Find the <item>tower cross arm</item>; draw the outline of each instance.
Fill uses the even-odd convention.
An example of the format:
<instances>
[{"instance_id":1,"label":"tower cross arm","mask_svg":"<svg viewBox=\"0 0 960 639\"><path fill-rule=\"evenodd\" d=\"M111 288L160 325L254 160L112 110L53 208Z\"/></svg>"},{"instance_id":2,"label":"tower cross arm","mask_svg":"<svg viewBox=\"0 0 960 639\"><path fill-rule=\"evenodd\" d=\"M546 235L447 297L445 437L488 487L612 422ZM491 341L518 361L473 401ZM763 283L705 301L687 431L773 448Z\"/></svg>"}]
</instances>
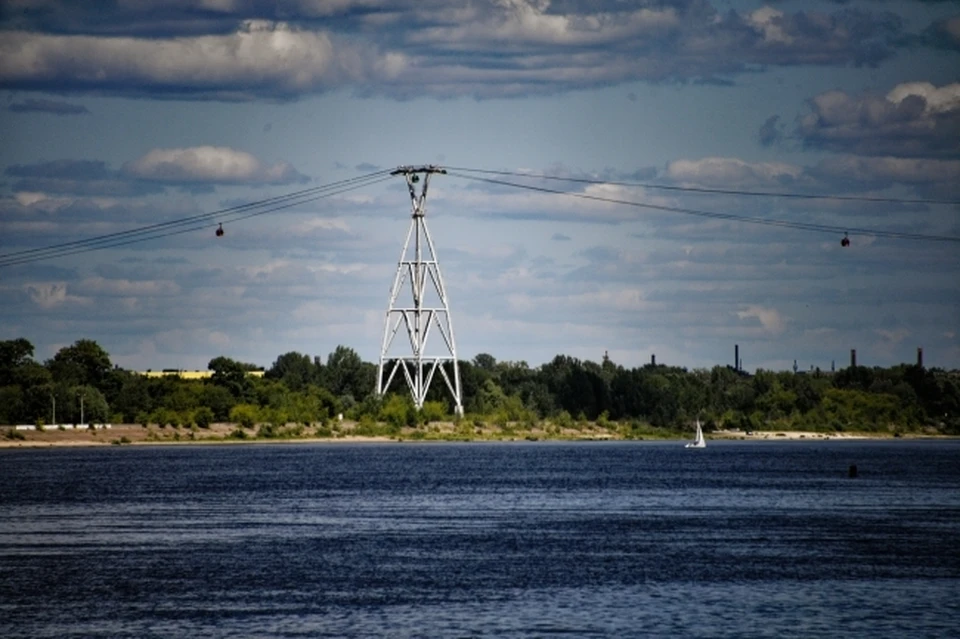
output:
<instances>
[{"instance_id":1,"label":"tower cross arm","mask_svg":"<svg viewBox=\"0 0 960 639\"><path fill-rule=\"evenodd\" d=\"M400 166L391 172L391 175L406 175L418 173L425 173L430 174L434 173L445 174L447 173L446 169L436 165L423 165L417 166L403 165L405 166Z\"/></svg>"}]
</instances>

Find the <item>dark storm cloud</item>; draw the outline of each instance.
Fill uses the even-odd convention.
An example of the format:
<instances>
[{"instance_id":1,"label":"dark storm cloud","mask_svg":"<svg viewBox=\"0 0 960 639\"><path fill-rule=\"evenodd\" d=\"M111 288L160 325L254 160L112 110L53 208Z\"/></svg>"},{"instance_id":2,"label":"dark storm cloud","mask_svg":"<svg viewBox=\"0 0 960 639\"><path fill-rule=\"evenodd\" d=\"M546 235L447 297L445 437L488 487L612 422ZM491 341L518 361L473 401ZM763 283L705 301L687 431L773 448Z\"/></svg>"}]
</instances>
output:
<instances>
[{"instance_id":1,"label":"dark storm cloud","mask_svg":"<svg viewBox=\"0 0 960 639\"><path fill-rule=\"evenodd\" d=\"M938 87L926 82L898 84L886 96L870 94L851 95L841 91L832 91L818 95L809 101L809 112L799 119L796 135L806 147L861 155L906 157L955 158L960 156L960 83Z\"/></svg>"},{"instance_id":2,"label":"dark storm cloud","mask_svg":"<svg viewBox=\"0 0 960 639\"><path fill-rule=\"evenodd\" d=\"M17 113L47 113L57 115L72 115L89 114L89 110L85 106L72 104L66 102L43 99L36 99L30 98L19 102L14 102L7 107L9 111Z\"/></svg>"},{"instance_id":3,"label":"dark storm cloud","mask_svg":"<svg viewBox=\"0 0 960 639\"><path fill-rule=\"evenodd\" d=\"M924 42L930 46L935 48L956 51L960 51L960 15L942 19L935 22L923 32L923 36Z\"/></svg>"},{"instance_id":4,"label":"dark storm cloud","mask_svg":"<svg viewBox=\"0 0 960 639\"><path fill-rule=\"evenodd\" d=\"M0 43L0 88L69 91L131 96L227 100L286 100L346 87L360 95L408 98L424 95L439 97L471 96L483 98L547 94L633 81L730 83L734 75L771 66L815 65L820 66L874 65L894 55L904 35L903 21L894 13L842 10L832 13L805 11L790 13L765 6L750 13L720 12L703 0L628 3L602 2L389 2L378 0L344 0L340 2L212 2L190 1L85 4L34 0L21 0L18 11L6 11L0 21L6 32Z\"/></svg>"}]
</instances>

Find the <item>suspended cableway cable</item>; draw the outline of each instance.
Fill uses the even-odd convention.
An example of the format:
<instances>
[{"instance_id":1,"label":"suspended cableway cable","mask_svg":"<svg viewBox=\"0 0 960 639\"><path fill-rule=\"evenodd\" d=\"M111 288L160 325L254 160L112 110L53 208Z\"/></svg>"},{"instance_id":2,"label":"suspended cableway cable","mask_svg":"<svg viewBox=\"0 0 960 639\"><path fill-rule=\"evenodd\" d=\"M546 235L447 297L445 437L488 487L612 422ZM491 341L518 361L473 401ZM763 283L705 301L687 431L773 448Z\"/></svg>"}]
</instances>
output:
<instances>
[{"instance_id":1,"label":"suspended cableway cable","mask_svg":"<svg viewBox=\"0 0 960 639\"><path fill-rule=\"evenodd\" d=\"M458 171L483 175L493 175L505 177L547 180L586 184L619 186L688 193L774 198L847 201L874 203L949 205L960 205L960 200L951 199L908 198L889 196L845 195L774 191L764 191L669 185L644 182L632 182L558 176L525 172L456 167L445 167L449 171Z\"/></svg>"},{"instance_id":2,"label":"suspended cableway cable","mask_svg":"<svg viewBox=\"0 0 960 639\"><path fill-rule=\"evenodd\" d=\"M389 171L385 170L291 193L183 218L89 238L0 255L0 268L110 248L115 248L135 243L158 239L213 227L229 222L235 222L279 211L310 202L369 186L391 179Z\"/></svg>"},{"instance_id":3,"label":"suspended cableway cable","mask_svg":"<svg viewBox=\"0 0 960 639\"><path fill-rule=\"evenodd\" d=\"M779 227L806 231L836 234L847 233L893 239L946 242L960 242L960 237L952 236L890 231L773 219L648 203L563 190L468 174L461 172L465 169L448 169L448 175L464 179L537 192L570 197L586 200L694 216L705 218ZM738 195L747 194L769 196L782 194L747 192L739 192ZM954 203L949 201L937 201L921 200L926 203ZM844 197L843 196L819 196L825 199ZM529 177L525 174L516 173L515 177ZM599 184L613 184L609 182L598 181ZM904 203L908 200L896 200Z\"/></svg>"}]
</instances>

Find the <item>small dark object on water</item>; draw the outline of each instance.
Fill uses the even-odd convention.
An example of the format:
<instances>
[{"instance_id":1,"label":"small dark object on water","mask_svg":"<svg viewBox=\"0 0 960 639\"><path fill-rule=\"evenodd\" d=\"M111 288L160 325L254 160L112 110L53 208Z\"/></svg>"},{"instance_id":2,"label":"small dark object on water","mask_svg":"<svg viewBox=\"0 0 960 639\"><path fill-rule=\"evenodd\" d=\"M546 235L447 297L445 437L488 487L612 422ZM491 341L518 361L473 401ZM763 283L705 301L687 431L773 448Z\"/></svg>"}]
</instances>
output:
<instances>
[{"instance_id":1,"label":"small dark object on water","mask_svg":"<svg viewBox=\"0 0 960 639\"><path fill-rule=\"evenodd\" d=\"M855 465L850 465L848 471L848 477L851 478L856 478L858 475L858 470L856 465L854 464Z\"/></svg>"}]
</instances>

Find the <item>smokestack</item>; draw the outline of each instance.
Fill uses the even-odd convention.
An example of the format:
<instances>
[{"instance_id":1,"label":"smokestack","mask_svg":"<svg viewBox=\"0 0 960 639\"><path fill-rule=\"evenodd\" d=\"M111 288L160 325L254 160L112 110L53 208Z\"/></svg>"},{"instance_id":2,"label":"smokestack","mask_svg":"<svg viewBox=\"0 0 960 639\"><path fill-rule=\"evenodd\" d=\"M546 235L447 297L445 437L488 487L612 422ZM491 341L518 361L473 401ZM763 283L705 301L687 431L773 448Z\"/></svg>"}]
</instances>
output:
<instances>
[{"instance_id":1,"label":"smokestack","mask_svg":"<svg viewBox=\"0 0 960 639\"><path fill-rule=\"evenodd\" d=\"M738 344L735 344L735 364L734 368L739 371L740 369L739 346Z\"/></svg>"},{"instance_id":2,"label":"smokestack","mask_svg":"<svg viewBox=\"0 0 960 639\"><path fill-rule=\"evenodd\" d=\"M851 367L855 367L857 366L856 357L856 349L851 349Z\"/></svg>"},{"instance_id":3,"label":"smokestack","mask_svg":"<svg viewBox=\"0 0 960 639\"><path fill-rule=\"evenodd\" d=\"M917 365L919 368L923 368L923 351L922 347L918 347L917 352Z\"/></svg>"},{"instance_id":4,"label":"smokestack","mask_svg":"<svg viewBox=\"0 0 960 639\"><path fill-rule=\"evenodd\" d=\"M656 358L655 354L651 354L651 364L652 366L656 366Z\"/></svg>"}]
</instances>

